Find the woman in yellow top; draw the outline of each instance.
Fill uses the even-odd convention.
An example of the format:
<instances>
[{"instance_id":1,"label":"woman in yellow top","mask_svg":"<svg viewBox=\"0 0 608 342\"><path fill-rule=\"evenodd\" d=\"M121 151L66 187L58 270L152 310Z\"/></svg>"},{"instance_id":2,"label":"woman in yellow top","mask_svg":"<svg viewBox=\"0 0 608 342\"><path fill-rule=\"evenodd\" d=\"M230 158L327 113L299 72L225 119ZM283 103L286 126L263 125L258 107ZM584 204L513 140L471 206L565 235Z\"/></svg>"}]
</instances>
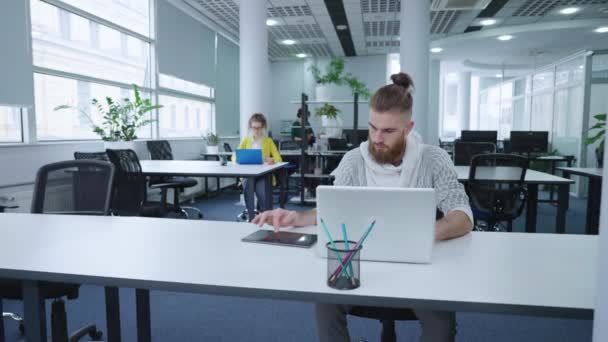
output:
<instances>
[{"instance_id":1,"label":"woman in yellow top","mask_svg":"<svg viewBox=\"0 0 608 342\"><path fill-rule=\"evenodd\" d=\"M237 149L261 149L264 162L267 164L272 164L283 161L273 140L266 135L267 123L265 116L260 113L254 113L249 120L248 127L249 125L250 134L242 140ZM254 181L246 178L243 183L245 202L248 210L254 206L254 193L257 195L258 201L262 210L267 210L272 208L272 203L264 203L265 198L264 193L266 186L266 182L264 178L260 178L253 184L249 183ZM232 159L234 162L237 158L233 153ZM273 177L273 185L277 182Z\"/></svg>"}]
</instances>

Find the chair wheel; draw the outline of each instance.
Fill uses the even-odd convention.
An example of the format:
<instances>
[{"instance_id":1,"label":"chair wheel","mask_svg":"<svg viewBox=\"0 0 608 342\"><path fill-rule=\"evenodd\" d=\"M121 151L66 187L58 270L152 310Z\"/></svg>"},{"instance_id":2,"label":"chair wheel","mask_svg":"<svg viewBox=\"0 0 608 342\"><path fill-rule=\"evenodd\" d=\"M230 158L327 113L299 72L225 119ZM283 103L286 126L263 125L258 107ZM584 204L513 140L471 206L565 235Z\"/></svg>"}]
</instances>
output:
<instances>
[{"instance_id":1,"label":"chair wheel","mask_svg":"<svg viewBox=\"0 0 608 342\"><path fill-rule=\"evenodd\" d=\"M89 337L93 340L98 340L96 341L102 340L103 334L103 332L98 330L94 331L92 331L89 333Z\"/></svg>"},{"instance_id":2,"label":"chair wheel","mask_svg":"<svg viewBox=\"0 0 608 342\"><path fill-rule=\"evenodd\" d=\"M19 327L18 328L21 335L24 335L25 331L25 327L23 323L21 323L23 322L19 323Z\"/></svg>"},{"instance_id":3,"label":"chair wheel","mask_svg":"<svg viewBox=\"0 0 608 342\"><path fill-rule=\"evenodd\" d=\"M202 213L198 213L198 217L199 219L203 219L203 217L204 217Z\"/></svg>"}]
</instances>

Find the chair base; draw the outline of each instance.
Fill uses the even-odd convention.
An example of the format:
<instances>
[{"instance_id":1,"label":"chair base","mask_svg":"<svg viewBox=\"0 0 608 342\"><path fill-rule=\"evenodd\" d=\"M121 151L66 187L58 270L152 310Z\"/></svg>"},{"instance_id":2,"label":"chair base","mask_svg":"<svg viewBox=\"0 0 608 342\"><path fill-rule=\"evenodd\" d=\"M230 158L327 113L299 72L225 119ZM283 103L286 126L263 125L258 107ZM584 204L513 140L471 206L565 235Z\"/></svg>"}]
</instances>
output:
<instances>
[{"instance_id":1,"label":"chair base","mask_svg":"<svg viewBox=\"0 0 608 342\"><path fill-rule=\"evenodd\" d=\"M189 219L189 215L187 211L188 210L192 211L197 215L198 219L203 219L204 217L204 216L200 210L198 208L185 206L181 206L181 213L184 214L185 218L188 219Z\"/></svg>"},{"instance_id":2,"label":"chair base","mask_svg":"<svg viewBox=\"0 0 608 342\"><path fill-rule=\"evenodd\" d=\"M24 321L22 317L17 314L10 312L2 312L2 318L8 318L19 323L19 331L21 335L23 335L25 331ZM3 323L1 322L0 322L1 325Z\"/></svg>"}]
</instances>

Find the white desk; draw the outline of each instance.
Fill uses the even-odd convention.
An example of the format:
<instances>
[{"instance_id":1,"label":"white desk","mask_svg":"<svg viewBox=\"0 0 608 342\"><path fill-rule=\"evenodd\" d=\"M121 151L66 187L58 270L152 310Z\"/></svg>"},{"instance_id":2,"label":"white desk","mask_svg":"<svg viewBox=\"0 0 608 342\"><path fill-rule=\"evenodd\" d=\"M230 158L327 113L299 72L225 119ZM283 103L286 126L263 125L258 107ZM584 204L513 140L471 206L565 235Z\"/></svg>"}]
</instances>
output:
<instances>
[{"instance_id":1,"label":"white desk","mask_svg":"<svg viewBox=\"0 0 608 342\"><path fill-rule=\"evenodd\" d=\"M526 214L526 232L536 232L536 224L538 200L538 186L541 184L554 185L558 187L557 205L557 211L555 224L557 233L564 233L566 225L566 214L569 202L569 185L575 183L572 180L533 170L528 169L525 178L525 182L528 192ZM508 176L507 168L503 167L478 167L476 178L484 177L482 179L493 180L510 180L513 178ZM469 166L455 166L459 181L467 183L469 175Z\"/></svg>"},{"instance_id":2,"label":"white desk","mask_svg":"<svg viewBox=\"0 0 608 342\"><path fill-rule=\"evenodd\" d=\"M61 216L24 214L0 214L0 277L25 279L25 318L28 341L45 341L44 310L37 295L37 281L57 281L145 289L349 304L534 315L591 318L595 297L598 236L580 235L497 233L472 233L462 238L436 244L431 265L370 262L361 262L362 286L352 291L333 290L326 285L326 260L316 257L313 250L240 242L241 238L257 229L253 225L245 223L122 217ZM149 337L149 301L138 300L138 331L141 341ZM91 240L95 245L95 251L91 251Z\"/></svg>"},{"instance_id":3,"label":"white desk","mask_svg":"<svg viewBox=\"0 0 608 342\"><path fill-rule=\"evenodd\" d=\"M599 232L600 209L601 201L601 196L603 169L599 168L588 168L566 167L558 167L557 169L561 171L565 178L569 178L573 175L575 175L589 178L588 191L587 206L585 230L587 234L598 234Z\"/></svg>"},{"instance_id":4,"label":"white desk","mask_svg":"<svg viewBox=\"0 0 608 342\"><path fill-rule=\"evenodd\" d=\"M140 160L143 174L150 176L179 176L202 177L239 177L255 179L264 177L267 178L265 195L267 196L266 201L268 207L261 209L266 210L272 209L272 172L281 170L284 166L289 164L284 162L271 165L266 164L260 165L242 165L230 162L224 166L218 161L184 160ZM286 197L284 189L284 181L279 181L281 193L280 198L280 206L283 207L286 201ZM254 217L254 208L247 208L250 219ZM254 182L249 182L249 187L248 191L254 192ZM282 173L281 178L286 177Z\"/></svg>"}]
</instances>

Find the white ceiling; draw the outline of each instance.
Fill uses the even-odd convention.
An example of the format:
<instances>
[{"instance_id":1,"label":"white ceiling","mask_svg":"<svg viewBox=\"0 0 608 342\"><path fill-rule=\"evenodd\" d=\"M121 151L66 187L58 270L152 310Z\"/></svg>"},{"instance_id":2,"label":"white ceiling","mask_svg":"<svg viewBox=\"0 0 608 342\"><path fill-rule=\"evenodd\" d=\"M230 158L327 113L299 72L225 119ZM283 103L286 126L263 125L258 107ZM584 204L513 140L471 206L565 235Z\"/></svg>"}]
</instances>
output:
<instances>
[{"instance_id":1,"label":"white ceiling","mask_svg":"<svg viewBox=\"0 0 608 342\"><path fill-rule=\"evenodd\" d=\"M478 26L480 10L447 10L431 12L431 32L432 46L441 46L445 51L432 57L444 60L468 60L474 63L501 64L541 64L550 62L577 50L588 48L608 48L608 34L593 33L593 29L601 24L608 25L608 0L509 0L494 16L498 23L475 32L464 33L468 26ZM305 53L310 57L345 56L325 4L324 0L267 0L268 17L278 20L279 25L269 27L269 56L272 61L277 61L293 59L297 53ZM357 56L393 53L399 50L399 23L400 0L343 0L352 38ZM182 0L224 29L229 34L238 39L239 0ZM559 14L558 10L574 5L581 9L578 13L567 15ZM513 34L516 38L508 42L501 42L495 39L499 34ZM297 40L297 44L290 46L283 45L278 42L287 38ZM439 0L430 0L433 4Z\"/></svg>"}]
</instances>

